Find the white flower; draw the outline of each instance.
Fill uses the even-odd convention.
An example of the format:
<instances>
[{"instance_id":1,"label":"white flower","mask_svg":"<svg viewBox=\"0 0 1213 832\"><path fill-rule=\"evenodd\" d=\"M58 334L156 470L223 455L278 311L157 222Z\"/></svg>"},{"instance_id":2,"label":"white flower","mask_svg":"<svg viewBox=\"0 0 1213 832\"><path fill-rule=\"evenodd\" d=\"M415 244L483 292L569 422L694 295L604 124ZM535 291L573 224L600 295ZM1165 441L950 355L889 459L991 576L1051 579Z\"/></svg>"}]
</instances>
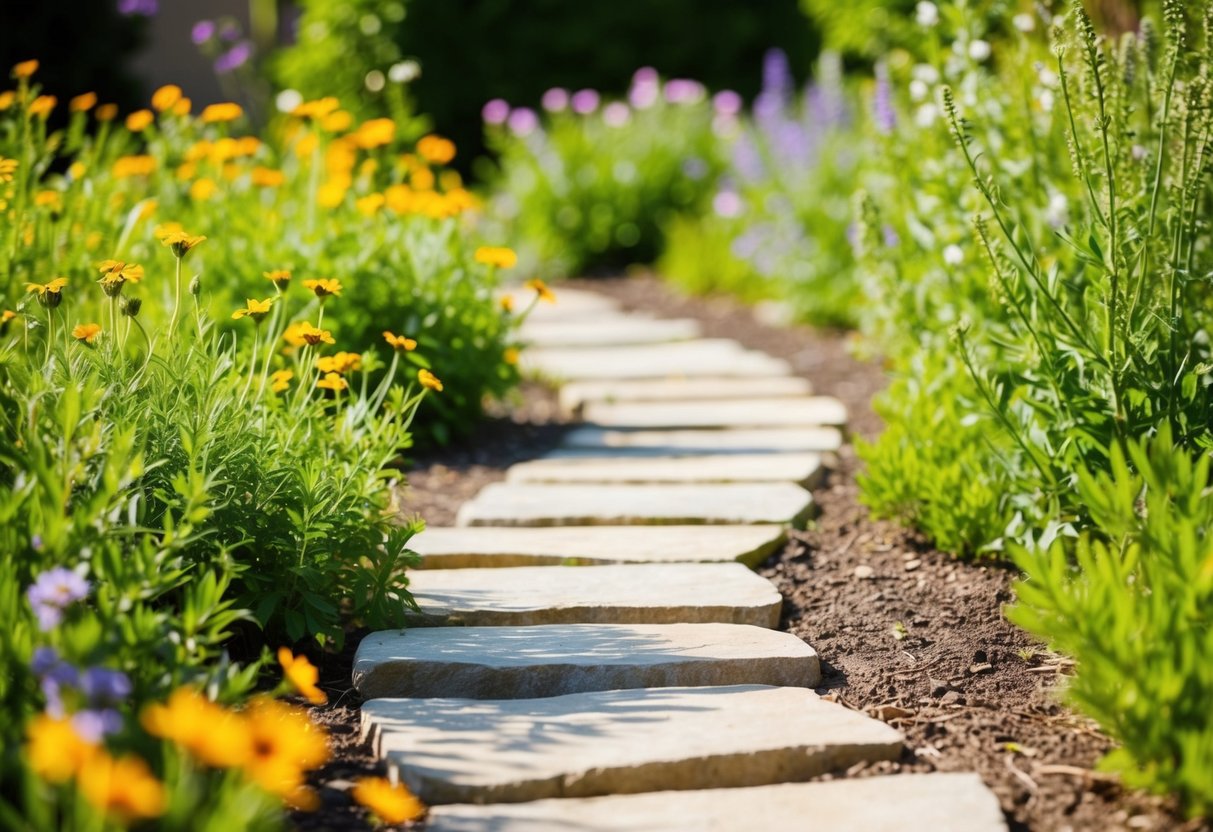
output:
<instances>
[{"instance_id":1,"label":"white flower","mask_svg":"<svg viewBox=\"0 0 1213 832\"><path fill-rule=\"evenodd\" d=\"M1069 203L1067 197L1060 193L1052 193L1044 213L1045 219L1048 225L1055 229L1065 226L1069 220Z\"/></svg>"},{"instance_id":2,"label":"white flower","mask_svg":"<svg viewBox=\"0 0 1213 832\"><path fill-rule=\"evenodd\" d=\"M928 85L933 85L938 83L941 78L939 70L934 65L922 63L915 65L912 70L912 77L917 80L920 80Z\"/></svg>"},{"instance_id":3,"label":"white flower","mask_svg":"<svg viewBox=\"0 0 1213 832\"><path fill-rule=\"evenodd\" d=\"M935 104L928 102L919 107L915 112L914 121L917 127L924 129L931 127L935 122L938 117L939 113L938 109Z\"/></svg>"},{"instance_id":4,"label":"white flower","mask_svg":"<svg viewBox=\"0 0 1213 832\"><path fill-rule=\"evenodd\" d=\"M275 96L275 105L280 112L289 113L299 106L303 101L303 96L299 91L292 89L284 89Z\"/></svg>"},{"instance_id":5,"label":"white flower","mask_svg":"<svg viewBox=\"0 0 1213 832\"><path fill-rule=\"evenodd\" d=\"M955 244L949 244L943 251L943 258L945 263L950 266L958 266L964 262L965 257L963 249L959 246Z\"/></svg>"},{"instance_id":6,"label":"white flower","mask_svg":"<svg viewBox=\"0 0 1213 832\"><path fill-rule=\"evenodd\" d=\"M1013 24L1017 30L1026 33L1034 31L1035 27L1035 19L1031 14L1025 13L1020 13L1013 16Z\"/></svg>"},{"instance_id":7,"label":"white flower","mask_svg":"<svg viewBox=\"0 0 1213 832\"><path fill-rule=\"evenodd\" d=\"M1038 98L1038 102L1044 112L1052 112L1055 102L1055 96L1052 91L1046 89L1041 92Z\"/></svg>"},{"instance_id":8,"label":"white flower","mask_svg":"<svg viewBox=\"0 0 1213 832\"><path fill-rule=\"evenodd\" d=\"M939 21L939 12L936 4L927 0L921 0L916 7L916 20L919 25L929 27L935 26Z\"/></svg>"},{"instance_id":9,"label":"white flower","mask_svg":"<svg viewBox=\"0 0 1213 832\"><path fill-rule=\"evenodd\" d=\"M983 62L989 59L992 52L992 48L989 42L981 39L975 39L969 43L968 49L968 53L971 59L978 62Z\"/></svg>"},{"instance_id":10,"label":"white flower","mask_svg":"<svg viewBox=\"0 0 1213 832\"><path fill-rule=\"evenodd\" d=\"M1143 161L1147 159L1149 155L1149 151L1145 146L1138 144L1134 144L1131 149L1131 156L1136 161Z\"/></svg>"},{"instance_id":11,"label":"white flower","mask_svg":"<svg viewBox=\"0 0 1213 832\"><path fill-rule=\"evenodd\" d=\"M1038 79L1042 85L1051 89L1056 89L1060 83L1060 79L1058 75L1050 69L1041 65L1038 69Z\"/></svg>"},{"instance_id":12,"label":"white flower","mask_svg":"<svg viewBox=\"0 0 1213 832\"><path fill-rule=\"evenodd\" d=\"M388 75L389 79L394 83L407 83L412 81L419 77L421 73L421 68L419 63L414 60L405 60L392 65L389 70Z\"/></svg>"},{"instance_id":13,"label":"white flower","mask_svg":"<svg viewBox=\"0 0 1213 832\"><path fill-rule=\"evenodd\" d=\"M910 96L913 101L923 101L929 94L929 85L923 81L915 78L909 85L909 90Z\"/></svg>"}]
</instances>

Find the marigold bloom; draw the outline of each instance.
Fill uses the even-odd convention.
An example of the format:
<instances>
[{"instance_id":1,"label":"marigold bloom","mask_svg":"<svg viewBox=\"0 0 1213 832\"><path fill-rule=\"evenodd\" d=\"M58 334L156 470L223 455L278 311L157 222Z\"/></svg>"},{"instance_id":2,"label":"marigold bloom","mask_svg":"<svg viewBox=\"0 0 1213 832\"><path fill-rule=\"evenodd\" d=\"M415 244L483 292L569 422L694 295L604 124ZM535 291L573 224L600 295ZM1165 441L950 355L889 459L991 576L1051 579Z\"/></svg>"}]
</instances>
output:
<instances>
[{"instance_id":1,"label":"marigold bloom","mask_svg":"<svg viewBox=\"0 0 1213 832\"><path fill-rule=\"evenodd\" d=\"M154 92L151 98L152 107L158 112L162 113L172 109L182 100L183 92L179 86L172 84L161 86L161 87Z\"/></svg>"},{"instance_id":2,"label":"marigold bloom","mask_svg":"<svg viewBox=\"0 0 1213 832\"><path fill-rule=\"evenodd\" d=\"M86 344L92 345L102 330L101 326L95 323L77 324L72 331L72 337Z\"/></svg>"},{"instance_id":3,"label":"marigold bloom","mask_svg":"<svg viewBox=\"0 0 1213 832\"><path fill-rule=\"evenodd\" d=\"M98 98L96 94L92 92L88 92L74 97L69 101L69 108L71 112L86 112L92 109L97 103Z\"/></svg>"},{"instance_id":4,"label":"marigold bloom","mask_svg":"<svg viewBox=\"0 0 1213 832\"><path fill-rule=\"evenodd\" d=\"M102 282L128 281L134 283L140 282L144 276L145 270L141 265L117 260L109 259L97 264L98 271L103 275Z\"/></svg>"},{"instance_id":5,"label":"marigold bloom","mask_svg":"<svg viewBox=\"0 0 1213 832\"><path fill-rule=\"evenodd\" d=\"M217 189L217 184L211 179L205 177L194 182L189 189L189 194L190 198L196 201L206 201L214 194Z\"/></svg>"},{"instance_id":6,"label":"marigold bloom","mask_svg":"<svg viewBox=\"0 0 1213 832\"><path fill-rule=\"evenodd\" d=\"M444 389L442 382L430 371L424 368L419 370L418 375L418 380L421 385L426 388L440 393Z\"/></svg>"},{"instance_id":7,"label":"marigold bloom","mask_svg":"<svg viewBox=\"0 0 1213 832\"><path fill-rule=\"evenodd\" d=\"M121 157L115 160L112 169L113 176L118 179L137 176L149 176L154 172L157 165L156 159L149 155L130 155Z\"/></svg>"},{"instance_id":8,"label":"marigold bloom","mask_svg":"<svg viewBox=\"0 0 1213 832\"><path fill-rule=\"evenodd\" d=\"M10 108L16 100L16 96L15 92L11 90L0 92L0 111L6 110Z\"/></svg>"},{"instance_id":9,"label":"marigold bloom","mask_svg":"<svg viewBox=\"0 0 1213 832\"><path fill-rule=\"evenodd\" d=\"M334 355L317 358L316 367L322 373L333 373L342 374L361 369L362 359L361 354L341 351Z\"/></svg>"},{"instance_id":10,"label":"marigold bloom","mask_svg":"<svg viewBox=\"0 0 1213 832\"><path fill-rule=\"evenodd\" d=\"M317 687L319 676L319 671L304 655L294 656L291 650L282 646L278 651L277 656L285 677L297 691L315 705L325 704L328 700L327 695Z\"/></svg>"},{"instance_id":11,"label":"marigold bloom","mask_svg":"<svg viewBox=\"0 0 1213 832\"><path fill-rule=\"evenodd\" d=\"M501 268L513 268L517 262L517 255L513 250L507 247L495 247L483 246L476 249L474 256L476 262Z\"/></svg>"},{"instance_id":12,"label":"marigold bloom","mask_svg":"<svg viewBox=\"0 0 1213 832\"><path fill-rule=\"evenodd\" d=\"M59 294L69 281L64 277L57 277L45 284L31 283L25 285L26 292L36 293L40 298L48 294Z\"/></svg>"},{"instance_id":13,"label":"marigold bloom","mask_svg":"<svg viewBox=\"0 0 1213 832\"><path fill-rule=\"evenodd\" d=\"M148 733L180 745L205 765L217 768L227 768L246 764L252 755L247 726L243 717L211 701L197 691L190 688L177 688L165 703L148 705L141 713L140 722Z\"/></svg>"},{"instance_id":14,"label":"marigold bloom","mask_svg":"<svg viewBox=\"0 0 1213 832\"><path fill-rule=\"evenodd\" d=\"M409 177L409 181L412 187L418 191L429 191L433 190L436 180L434 174L427 168L423 167L411 171Z\"/></svg>"},{"instance_id":15,"label":"marigold bloom","mask_svg":"<svg viewBox=\"0 0 1213 832\"><path fill-rule=\"evenodd\" d=\"M400 335L396 335L389 331L384 331L383 336L389 345L395 350L408 352L415 349L417 344L416 340Z\"/></svg>"},{"instance_id":16,"label":"marigold bloom","mask_svg":"<svg viewBox=\"0 0 1213 832\"><path fill-rule=\"evenodd\" d=\"M128 115L125 121L125 125L128 130L132 132L141 132L153 123L154 119L154 115L150 110L142 109L133 112Z\"/></svg>"},{"instance_id":17,"label":"marigold bloom","mask_svg":"<svg viewBox=\"0 0 1213 832\"><path fill-rule=\"evenodd\" d=\"M109 122L116 118L118 114L118 108L116 104L111 103L107 103L99 106L96 110L95 115L98 120L104 122Z\"/></svg>"},{"instance_id":18,"label":"marigold bloom","mask_svg":"<svg viewBox=\"0 0 1213 832\"><path fill-rule=\"evenodd\" d=\"M350 137L357 146L363 149L371 149L388 144L393 140L396 130L395 122L388 118L370 119L359 126Z\"/></svg>"},{"instance_id":19,"label":"marigold bloom","mask_svg":"<svg viewBox=\"0 0 1213 832\"><path fill-rule=\"evenodd\" d=\"M250 173L250 178L253 185L260 187L280 187L285 181L285 175L282 171L262 166L257 166L252 169Z\"/></svg>"},{"instance_id":20,"label":"marigold bloom","mask_svg":"<svg viewBox=\"0 0 1213 832\"><path fill-rule=\"evenodd\" d=\"M280 269L266 272L263 272L263 276L274 284L279 290L283 290L289 283L292 276L290 270Z\"/></svg>"},{"instance_id":21,"label":"marigold bloom","mask_svg":"<svg viewBox=\"0 0 1213 832\"><path fill-rule=\"evenodd\" d=\"M271 384L271 390L276 393L280 393L288 389L290 380L294 377L294 371L285 369L276 371L270 374Z\"/></svg>"},{"instance_id":22,"label":"marigold bloom","mask_svg":"<svg viewBox=\"0 0 1213 832\"><path fill-rule=\"evenodd\" d=\"M29 106L28 110L31 116L47 117L54 109L57 103L57 97L49 95L39 95Z\"/></svg>"},{"instance_id":23,"label":"marigold bloom","mask_svg":"<svg viewBox=\"0 0 1213 832\"><path fill-rule=\"evenodd\" d=\"M48 207L55 211L61 210L62 205L62 200L61 195L58 191L50 190L42 190L35 195L34 204L39 207Z\"/></svg>"},{"instance_id":24,"label":"marigold bloom","mask_svg":"<svg viewBox=\"0 0 1213 832\"><path fill-rule=\"evenodd\" d=\"M17 63L12 69L12 76L18 79L27 79L37 72L40 65L38 60L32 59Z\"/></svg>"},{"instance_id":25,"label":"marigold bloom","mask_svg":"<svg viewBox=\"0 0 1213 832\"><path fill-rule=\"evenodd\" d=\"M338 110L327 116L321 121L321 125L325 131L336 133L345 131L349 129L353 122L353 116L350 112L343 110Z\"/></svg>"},{"instance_id":26,"label":"marigold bloom","mask_svg":"<svg viewBox=\"0 0 1213 832\"><path fill-rule=\"evenodd\" d=\"M307 289L311 290L317 297L322 299L331 295L336 296L340 296L343 287L339 280L328 278L323 279L311 279L303 281L303 286Z\"/></svg>"},{"instance_id":27,"label":"marigold bloom","mask_svg":"<svg viewBox=\"0 0 1213 832\"><path fill-rule=\"evenodd\" d=\"M226 102L208 105L202 112L200 116L203 123L218 123L234 121L244 113L240 105L232 102Z\"/></svg>"},{"instance_id":28,"label":"marigold bloom","mask_svg":"<svg viewBox=\"0 0 1213 832\"><path fill-rule=\"evenodd\" d=\"M192 107L192 102L190 98L186 97L182 97L174 106L172 110L175 115L184 117L190 114Z\"/></svg>"},{"instance_id":29,"label":"marigold bloom","mask_svg":"<svg viewBox=\"0 0 1213 832\"><path fill-rule=\"evenodd\" d=\"M439 164L447 164L456 156L456 149L454 143L448 139L435 135L428 135L417 141L417 153L423 158L432 163Z\"/></svg>"},{"instance_id":30,"label":"marigold bloom","mask_svg":"<svg viewBox=\"0 0 1213 832\"><path fill-rule=\"evenodd\" d=\"M330 331L322 330L307 322L299 322L290 326L284 334L284 339L296 347L305 344L313 346L323 343L331 345L335 343Z\"/></svg>"},{"instance_id":31,"label":"marigold bloom","mask_svg":"<svg viewBox=\"0 0 1213 832\"><path fill-rule=\"evenodd\" d=\"M184 257L191 250L205 241L208 237L201 235L191 235L184 231L179 224L166 224L156 227L154 232L163 244L171 249L174 255L179 258Z\"/></svg>"},{"instance_id":32,"label":"marigold bloom","mask_svg":"<svg viewBox=\"0 0 1213 832\"><path fill-rule=\"evenodd\" d=\"M244 765L245 772L249 778L268 791L288 799L297 799L294 795L303 786L304 772L323 764L328 758L328 747L323 731L313 724L301 710L267 697L256 697L245 711L252 754Z\"/></svg>"},{"instance_id":33,"label":"marigold bloom","mask_svg":"<svg viewBox=\"0 0 1213 832\"><path fill-rule=\"evenodd\" d=\"M42 713L33 719L27 728L26 758L31 769L41 778L51 783L63 783L77 775L99 751L98 746L85 740L77 734L68 717L58 718Z\"/></svg>"},{"instance_id":34,"label":"marigold bloom","mask_svg":"<svg viewBox=\"0 0 1213 832\"><path fill-rule=\"evenodd\" d=\"M246 307L234 311L230 317L234 320L239 320L247 316L258 323L269 313L275 298L268 298L263 300L246 299Z\"/></svg>"},{"instance_id":35,"label":"marigold bloom","mask_svg":"<svg viewBox=\"0 0 1213 832\"><path fill-rule=\"evenodd\" d=\"M301 103L292 110L292 115L302 118L324 118L338 109L340 104L338 99L332 96Z\"/></svg>"},{"instance_id":36,"label":"marigold bloom","mask_svg":"<svg viewBox=\"0 0 1213 832\"><path fill-rule=\"evenodd\" d=\"M556 303L556 296L542 279L537 278L533 278L527 281L526 286L536 292L539 299L549 303Z\"/></svg>"},{"instance_id":37,"label":"marigold bloom","mask_svg":"<svg viewBox=\"0 0 1213 832\"><path fill-rule=\"evenodd\" d=\"M167 806L165 787L153 775L145 762L138 757L127 755L116 758L102 752L80 771L78 779L81 793L95 807L117 818L124 823L157 817L163 814Z\"/></svg>"},{"instance_id":38,"label":"marigold bloom","mask_svg":"<svg viewBox=\"0 0 1213 832\"><path fill-rule=\"evenodd\" d=\"M327 372L316 384L316 388L332 390L338 392L348 388L348 383L339 373L333 372Z\"/></svg>"},{"instance_id":39,"label":"marigold bloom","mask_svg":"<svg viewBox=\"0 0 1213 832\"><path fill-rule=\"evenodd\" d=\"M386 778L366 777L359 780L351 791L356 802L368 809L386 824L398 824L421 818L427 811L426 806L403 785L392 785Z\"/></svg>"}]
</instances>

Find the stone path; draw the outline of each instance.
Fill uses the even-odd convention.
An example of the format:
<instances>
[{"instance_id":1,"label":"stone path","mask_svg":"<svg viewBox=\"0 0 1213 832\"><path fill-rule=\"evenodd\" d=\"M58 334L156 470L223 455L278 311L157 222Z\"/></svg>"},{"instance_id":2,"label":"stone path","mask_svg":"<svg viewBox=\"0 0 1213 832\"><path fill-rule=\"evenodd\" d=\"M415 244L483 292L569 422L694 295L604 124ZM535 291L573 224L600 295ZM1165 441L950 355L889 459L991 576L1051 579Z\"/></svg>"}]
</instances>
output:
<instances>
[{"instance_id":1,"label":"stone path","mask_svg":"<svg viewBox=\"0 0 1213 832\"><path fill-rule=\"evenodd\" d=\"M368 634L357 650L353 682L363 697L362 730L390 771L434 807L427 828L444 832L603 832L804 828L989 832L1006 829L996 798L974 775L940 773L802 782L863 763L898 759L905 747L898 730L818 696L820 658L802 639L776 629L782 600L772 585L748 570L784 544L786 528L804 523L814 510L810 492L843 439L846 410L835 400L817 396L784 362L727 340L702 338L696 321L662 321L621 312L614 301L591 293L565 291L556 307L540 306L524 327L526 369L564 384L560 404L587 423L568 431L560 448L538 460L521 463L462 507L456 527L428 529L414 540L424 567L409 576L417 606L412 629Z\"/></svg>"}]
</instances>

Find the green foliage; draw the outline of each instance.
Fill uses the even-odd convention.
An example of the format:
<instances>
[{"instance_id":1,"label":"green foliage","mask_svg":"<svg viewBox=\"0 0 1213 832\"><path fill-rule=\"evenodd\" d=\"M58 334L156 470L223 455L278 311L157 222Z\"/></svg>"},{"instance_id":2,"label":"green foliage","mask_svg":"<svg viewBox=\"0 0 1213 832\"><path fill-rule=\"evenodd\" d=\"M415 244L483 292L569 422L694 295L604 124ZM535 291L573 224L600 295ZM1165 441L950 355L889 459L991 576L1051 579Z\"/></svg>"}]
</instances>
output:
<instances>
[{"instance_id":1,"label":"green foliage","mask_svg":"<svg viewBox=\"0 0 1213 832\"><path fill-rule=\"evenodd\" d=\"M1114 446L1106 470L1079 472L1077 490L1099 532L1085 533L1076 543L1066 540L1013 550L1016 562L1028 576L1015 587L1020 601L1010 612L1011 619L1077 660L1077 672L1065 691L1068 698L1096 720L1121 745L1105 759L1104 766L1120 773L1129 785L1177 795L1192 815L1213 813L1213 714L1207 706L1213 697L1213 629L1210 614L1213 592L1213 504L1210 492L1210 460L1175 445L1166 425L1154 439L1128 443L1128 454Z\"/></svg>"}]
</instances>

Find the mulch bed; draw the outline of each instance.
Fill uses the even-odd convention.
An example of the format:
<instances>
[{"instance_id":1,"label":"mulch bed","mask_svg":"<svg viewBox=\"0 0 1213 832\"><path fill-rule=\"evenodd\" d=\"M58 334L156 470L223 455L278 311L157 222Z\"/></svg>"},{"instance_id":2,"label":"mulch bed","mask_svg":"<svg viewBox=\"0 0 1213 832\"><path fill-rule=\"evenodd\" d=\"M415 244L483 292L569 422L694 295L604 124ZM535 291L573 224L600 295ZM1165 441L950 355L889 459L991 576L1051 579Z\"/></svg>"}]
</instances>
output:
<instances>
[{"instance_id":1,"label":"mulch bed","mask_svg":"<svg viewBox=\"0 0 1213 832\"><path fill-rule=\"evenodd\" d=\"M809 641L822 656L824 680L817 692L892 723L906 734L906 747L898 763L865 764L837 774L852 777L910 771L976 771L998 796L1013 831L1212 830L1208 824L1184 823L1167 800L1128 791L1093 768L1112 745L1096 726L1059 703L1059 690L1072 666L1003 619L1003 605L1013 602L1014 569L1003 563L961 563L893 524L873 520L860 502L855 476L860 465L849 445L838 454L830 477L813 492L822 516L761 568L786 597L781 627ZM787 360L822 394L836 396L850 408L852 434L872 438L881 428L869 401L886 383L881 369L852 358L846 334L765 325L748 309L726 299L681 297L650 276L568 282L618 298L626 308L662 316L700 319L708 336L728 337ZM410 476L405 511L421 513L432 525L450 524L459 505L515 462L538 455L557 443L562 432L551 392L528 385L520 399L491 418L472 441L419 458ZM322 683L333 703L312 712L333 736L334 758L313 777L325 804L319 813L295 818L300 829L368 830L367 818L340 790L345 783L376 770L368 748L358 741L358 698L349 685L351 661L360 633L352 633L345 650L324 663Z\"/></svg>"}]
</instances>

